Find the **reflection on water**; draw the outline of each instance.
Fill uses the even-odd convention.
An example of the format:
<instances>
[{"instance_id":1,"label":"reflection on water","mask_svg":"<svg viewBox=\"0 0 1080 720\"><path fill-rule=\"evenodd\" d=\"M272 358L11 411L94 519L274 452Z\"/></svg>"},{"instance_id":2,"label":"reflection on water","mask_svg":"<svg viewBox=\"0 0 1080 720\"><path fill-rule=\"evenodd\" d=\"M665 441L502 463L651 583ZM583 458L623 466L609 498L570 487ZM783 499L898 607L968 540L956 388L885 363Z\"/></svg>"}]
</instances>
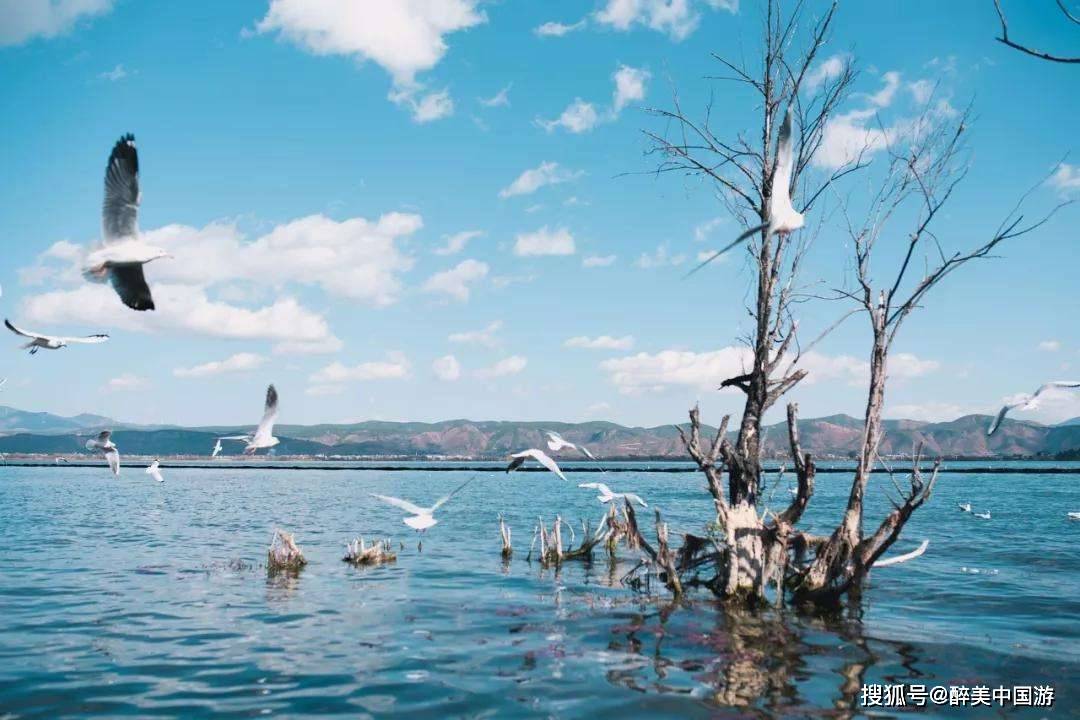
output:
<instances>
[{"instance_id":1,"label":"reflection on water","mask_svg":"<svg viewBox=\"0 0 1080 720\"><path fill-rule=\"evenodd\" d=\"M286 717L399 715L410 717L864 717L859 704L862 684L1054 683L1060 712L1068 713L1080 685L1080 561L1075 550L1080 524L1054 523L1056 509L1080 500L1071 478L1046 477L1024 491L1045 513L1006 500L1016 481L1000 475L966 487L944 485L911 536L931 538L930 551L916 562L876 573L862 605L819 617L773 608L739 612L700 596L684 602L632 592L621 583L636 559L577 561L550 568L526 561L524 546L509 561L500 557L499 512L520 537L555 506L567 517L596 521L603 509L570 483L509 482L500 474L477 481L445 507L445 518L426 535L422 553L396 514L365 501L370 491L432 499L462 480L448 473L268 473L233 476L198 470L175 470L163 486L77 468L25 469L0 474L0 523L17 542L6 548L0 579L0 717ZM643 473L620 481L663 509L673 528L699 530L703 503L698 480ZM362 534L405 541L395 564L365 569L341 561L345 541ZM301 570L267 572L266 539L281 524L293 529L309 561ZM809 523L822 527L843 504L844 487L823 482ZM951 508L965 498L994 509L994 525L972 523ZM998 570L998 574L962 572L964 566ZM947 716L940 708L928 708L919 717Z\"/></svg>"}]
</instances>

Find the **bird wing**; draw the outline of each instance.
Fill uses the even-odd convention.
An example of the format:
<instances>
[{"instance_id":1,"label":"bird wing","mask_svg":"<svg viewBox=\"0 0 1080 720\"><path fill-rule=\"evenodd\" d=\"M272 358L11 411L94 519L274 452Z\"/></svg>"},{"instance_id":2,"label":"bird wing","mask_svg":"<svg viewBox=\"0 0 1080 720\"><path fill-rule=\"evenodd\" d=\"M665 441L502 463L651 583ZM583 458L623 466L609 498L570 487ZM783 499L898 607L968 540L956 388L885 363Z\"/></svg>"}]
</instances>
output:
<instances>
[{"instance_id":1,"label":"bird wing","mask_svg":"<svg viewBox=\"0 0 1080 720\"><path fill-rule=\"evenodd\" d=\"M154 310L155 306L150 289L146 282L142 264L126 264L124 265L115 265L109 268L109 277L111 284L125 305L135 310L140 311Z\"/></svg>"},{"instance_id":2,"label":"bird wing","mask_svg":"<svg viewBox=\"0 0 1080 720\"><path fill-rule=\"evenodd\" d=\"M594 489L604 495L611 495L613 494L609 487L605 484L600 482L591 482L587 483L582 483L577 486L581 488L585 488Z\"/></svg>"},{"instance_id":3,"label":"bird wing","mask_svg":"<svg viewBox=\"0 0 1080 720\"><path fill-rule=\"evenodd\" d=\"M583 445L577 445L577 449L581 451L584 455L590 459L595 461L596 457Z\"/></svg>"},{"instance_id":4,"label":"bird wing","mask_svg":"<svg viewBox=\"0 0 1080 720\"><path fill-rule=\"evenodd\" d=\"M516 470L524 464L526 458L522 455L511 455L512 459L508 465L506 469L506 474Z\"/></svg>"},{"instance_id":5,"label":"bird wing","mask_svg":"<svg viewBox=\"0 0 1080 720\"><path fill-rule=\"evenodd\" d=\"M65 337L55 338L66 343L97 344L107 341L109 338L109 334L96 334L94 335L75 337Z\"/></svg>"},{"instance_id":6,"label":"bird wing","mask_svg":"<svg viewBox=\"0 0 1080 720\"><path fill-rule=\"evenodd\" d=\"M218 440L230 440L248 442L252 439L252 435L238 435L234 436L223 436L218 438Z\"/></svg>"},{"instance_id":7,"label":"bird wing","mask_svg":"<svg viewBox=\"0 0 1080 720\"><path fill-rule=\"evenodd\" d=\"M372 496L387 503L414 515L419 515L428 514L428 510L420 507L406 500L390 496L386 496L377 494L372 494Z\"/></svg>"},{"instance_id":8,"label":"bird wing","mask_svg":"<svg viewBox=\"0 0 1080 720\"><path fill-rule=\"evenodd\" d=\"M4 323L7 328L14 333L21 336L36 339L54 339L49 336L41 335L43 334L23 330L13 325L9 320L5 319Z\"/></svg>"},{"instance_id":9,"label":"bird wing","mask_svg":"<svg viewBox=\"0 0 1080 720\"><path fill-rule=\"evenodd\" d=\"M1051 381L1039 387L1032 396L1032 400L1037 397L1045 391L1058 388L1080 388L1080 381Z\"/></svg>"},{"instance_id":10,"label":"bird wing","mask_svg":"<svg viewBox=\"0 0 1080 720\"><path fill-rule=\"evenodd\" d=\"M767 223L752 227L741 234L734 240L724 247L716 252L684 275L684 279L696 273L708 264L747 239L756 233L768 227Z\"/></svg>"},{"instance_id":11,"label":"bird wing","mask_svg":"<svg viewBox=\"0 0 1080 720\"><path fill-rule=\"evenodd\" d=\"M770 215L775 217L774 209L780 211L793 211L790 198L790 186L793 168L792 109L789 104L782 123L778 132L774 174L771 189L771 200Z\"/></svg>"},{"instance_id":12,"label":"bird wing","mask_svg":"<svg viewBox=\"0 0 1080 720\"><path fill-rule=\"evenodd\" d=\"M8 378L4 377L6 378L0 379L0 389L2 389L4 385L6 385Z\"/></svg>"},{"instance_id":13,"label":"bird wing","mask_svg":"<svg viewBox=\"0 0 1080 720\"><path fill-rule=\"evenodd\" d=\"M996 432L1006 415L1015 405L1004 405L999 411L989 427L987 431L987 437L991 436Z\"/></svg>"},{"instance_id":14,"label":"bird wing","mask_svg":"<svg viewBox=\"0 0 1080 720\"><path fill-rule=\"evenodd\" d=\"M278 414L278 394L273 384L268 386L266 397L264 414L254 434L253 442L269 440L272 435L273 427L275 421Z\"/></svg>"},{"instance_id":15,"label":"bird wing","mask_svg":"<svg viewBox=\"0 0 1080 720\"><path fill-rule=\"evenodd\" d=\"M638 504L642 507L648 507L647 503L642 499L639 495L631 493L627 493L623 495L624 499L630 502L634 502Z\"/></svg>"},{"instance_id":16,"label":"bird wing","mask_svg":"<svg viewBox=\"0 0 1080 720\"><path fill-rule=\"evenodd\" d=\"M140 197L138 170L138 158L133 134L126 134L115 143L109 158L105 178L105 188L102 215L103 238L107 242L138 236L137 213Z\"/></svg>"},{"instance_id":17,"label":"bird wing","mask_svg":"<svg viewBox=\"0 0 1080 720\"><path fill-rule=\"evenodd\" d=\"M100 443L105 443L109 441L111 437L111 430L104 430L99 433L97 440Z\"/></svg>"},{"instance_id":18,"label":"bird wing","mask_svg":"<svg viewBox=\"0 0 1080 720\"><path fill-rule=\"evenodd\" d=\"M114 448L105 453L105 457L107 460L110 468L115 476L119 476L120 464L120 457L118 451Z\"/></svg>"},{"instance_id":19,"label":"bird wing","mask_svg":"<svg viewBox=\"0 0 1080 720\"><path fill-rule=\"evenodd\" d=\"M547 469L555 474L566 482L567 479L554 460L542 451L535 449L530 449L525 453L535 459Z\"/></svg>"},{"instance_id":20,"label":"bird wing","mask_svg":"<svg viewBox=\"0 0 1080 720\"><path fill-rule=\"evenodd\" d=\"M443 505L470 483L475 478L475 474L449 493L449 494L438 499L434 505L429 510L433 512Z\"/></svg>"},{"instance_id":21,"label":"bird wing","mask_svg":"<svg viewBox=\"0 0 1080 720\"><path fill-rule=\"evenodd\" d=\"M146 468L146 474L150 475L158 482L163 482L164 479L159 469L159 461L154 461L151 465Z\"/></svg>"}]
</instances>

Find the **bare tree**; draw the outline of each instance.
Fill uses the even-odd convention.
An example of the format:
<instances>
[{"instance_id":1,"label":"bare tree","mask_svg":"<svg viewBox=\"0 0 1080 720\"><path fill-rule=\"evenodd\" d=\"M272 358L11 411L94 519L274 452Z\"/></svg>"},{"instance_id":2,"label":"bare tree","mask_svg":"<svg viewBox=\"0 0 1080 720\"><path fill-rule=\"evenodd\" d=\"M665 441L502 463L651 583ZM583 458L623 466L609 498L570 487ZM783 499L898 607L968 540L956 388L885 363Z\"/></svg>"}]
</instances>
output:
<instances>
[{"instance_id":1,"label":"bare tree","mask_svg":"<svg viewBox=\"0 0 1080 720\"><path fill-rule=\"evenodd\" d=\"M1080 56L1062 56L1041 51L1024 44L1013 41L1009 37L1007 20L999 0L994 0L994 4L1001 27L1001 35L996 38L999 42L1028 55L1044 60L1061 63L1080 63ZM1068 22L1080 26L1080 12L1071 12L1062 0L1055 0L1058 7Z\"/></svg>"},{"instance_id":2,"label":"bare tree","mask_svg":"<svg viewBox=\"0 0 1080 720\"><path fill-rule=\"evenodd\" d=\"M751 246L756 294L749 310L755 326L748 339L752 366L743 374L722 382L745 393L745 405L733 444L727 434L730 417L724 417L712 442L703 445L699 409L691 409L689 432L679 430L688 452L706 478L720 531L709 547L696 537L694 547L679 550L678 573L696 573L680 585L706 584L716 595L762 601L774 586L777 601L783 601L786 589L809 601L831 601L859 585L873 564L890 547L913 512L930 497L938 472L925 479L917 452L906 490L898 488L893 511L868 538L863 535L864 496L881 437L888 354L903 322L933 287L967 262L988 256L999 243L1035 229L1048 218L1026 226L1015 208L988 241L973 250L946 255L933 226L966 171L960 153L968 117L941 103L927 103L924 116L909 124L897 142L903 149L889 148L888 172L870 199L863 223L846 222L855 250L857 288L838 291L838 298L854 301L871 319L870 386L858 461L844 518L830 536L813 536L795 529L814 492L815 465L799 443L796 404L788 404L789 444L798 483L796 495L787 508L777 513L758 508L762 476L762 417L807 375L798 365L800 349L792 305L805 297L797 284L799 268L809 243L802 235L760 235ZM761 133L751 141L740 135L724 141L711 128L709 108L700 122L683 113L676 95L673 109L652 111L669 123L666 134L647 132L661 160L657 172L682 172L713 181L723 202L746 226L767 225L775 162L773 138L777 120L790 104L800 132L790 192L805 213L839 180L869 163L863 152L826 175L807 171L824 140L826 126L848 94L856 72L849 61L816 73L836 10L835 2L809 29L804 43L797 42L805 8L797 1L791 13L781 13L779 0L766 0L762 55L754 69L716 57L730 73L719 79L747 87L761 109ZM907 217L913 204L917 218L899 268L878 294L873 290L870 259L890 220ZM938 256L919 279L911 279L913 264L928 247ZM703 566L715 567L715 576L701 583L697 578Z\"/></svg>"}]
</instances>

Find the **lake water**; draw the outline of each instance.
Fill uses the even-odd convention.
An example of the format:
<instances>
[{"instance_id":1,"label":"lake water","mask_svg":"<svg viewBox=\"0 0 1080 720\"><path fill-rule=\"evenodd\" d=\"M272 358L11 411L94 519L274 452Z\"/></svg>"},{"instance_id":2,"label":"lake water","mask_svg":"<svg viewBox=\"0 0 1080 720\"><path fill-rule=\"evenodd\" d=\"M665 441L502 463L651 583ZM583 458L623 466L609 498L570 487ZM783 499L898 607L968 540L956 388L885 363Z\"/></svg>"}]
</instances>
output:
<instances>
[{"instance_id":1,"label":"lake water","mask_svg":"<svg viewBox=\"0 0 1080 720\"><path fill-rule=\"evenodd\" d=\"M546 474L484 472L441 510L419 553L415 534L401 524L401 512L369 497L373 491L428 504L469 477L468 473L165 468L166 483L156 484L134 466L115 480L102 468L0 468L0 523L6 538L0 562L0 718L345 716L472 717L859 717L861 684L1054 685L1057 698L1053 708L925 709L919 717L1075 717L1080 698L1080 523L1067 520L1066 510L1080 510L1080 478L1076 475L945 474L929 504L917 513L894 552L931 540L923 558L875 572L862 605L862 620L817 618L786 612L733 613L699 595L680 606L637 595L619 584L632 559L612 568L600 554L593 564L566 563L558 573L525 560L537 514L596 521L603 511L591 492ZM636 491L663 511L673 530L699 532L712 513L700 476L642 471L605 477L616 490ZM389 537L406 544L393 565L361 570L341 561L344 543L356 535ZM803 526L818 532L831 530L848 492L849 475L822 475ZM262 565L275 526L293 530L310 563L297 575L270 576ZM513 528L516 554L507 565L499 557L498 512ZM888 476L878 475L870 485L875 514L884 513ZM961 500L993 514L988 522L957 510ZM782 486L773 498L779 507L788 495Z\"/></svg>"}]
</instances>

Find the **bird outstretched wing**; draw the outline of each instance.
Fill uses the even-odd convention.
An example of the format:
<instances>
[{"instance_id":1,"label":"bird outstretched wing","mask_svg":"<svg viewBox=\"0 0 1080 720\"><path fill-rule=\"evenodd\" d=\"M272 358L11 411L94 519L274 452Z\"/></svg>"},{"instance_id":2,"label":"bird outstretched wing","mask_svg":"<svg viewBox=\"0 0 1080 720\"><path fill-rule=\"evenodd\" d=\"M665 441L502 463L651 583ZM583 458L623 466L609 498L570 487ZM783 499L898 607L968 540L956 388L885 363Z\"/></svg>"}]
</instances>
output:
<instances>
[{"instance_id":1,"label":"bird outstretched wing","mask_svg":"<svg viewBox=\"0 0 1080 720\"><path fill-rule=\"evenodd\" d=\"M107 242L138 236L137 212L140 201L139 174L138 159L134 136L126 133L117 141L111 152L106 170L102 218L103 238Z\"/></svg>"},{"instance_id":2,"label":"bird outstretched wing","mask_svg":"<svg viewBox=\"0 0 1080 720\"><path fill-rule=\"evenodd\" d=\"M49 339L49 337L30 331L23 330L15 326L7 319L5 319L4 323L7 328L14 333L23 337L34 338Z\"/></svg>"},{"instance_id":3,"label":"bird outstretched wing","mask_svg":"<svg viewBox=\"0 0 1080 720\"><path fill-rule=\"evenodd\" d=\"M253 442L264 441L268 441L272 434L273 428L278 412L278 394L273 384L268 386L265 403L264 414L254 434L254 438Z\"/></svg>"},{"instance_id":4,"label":"bird outstretched wing","mask_svg":"<svg viewBox=\"0 0 1080 720\"><path fill-rule=\"evenodd\" d=\"M427 509L421 508L413 503L396 497L373 494L371 495L380 500L414 515L421 515L427 513Z\"/></svg>"},{"instance_id":5,"label":"bird outstretched wing","mask_svg":"<svg viewBox=\"0 0 1080 720\"><path fill-rule=\"evenodd\" d=\"M115 265L109 268L108 272L110 283L125 305L135 310L140 311L154 310L155 306L150 289L146 281L142 264L128 264L126 265Z\"/></svg>"}]
</instances>

